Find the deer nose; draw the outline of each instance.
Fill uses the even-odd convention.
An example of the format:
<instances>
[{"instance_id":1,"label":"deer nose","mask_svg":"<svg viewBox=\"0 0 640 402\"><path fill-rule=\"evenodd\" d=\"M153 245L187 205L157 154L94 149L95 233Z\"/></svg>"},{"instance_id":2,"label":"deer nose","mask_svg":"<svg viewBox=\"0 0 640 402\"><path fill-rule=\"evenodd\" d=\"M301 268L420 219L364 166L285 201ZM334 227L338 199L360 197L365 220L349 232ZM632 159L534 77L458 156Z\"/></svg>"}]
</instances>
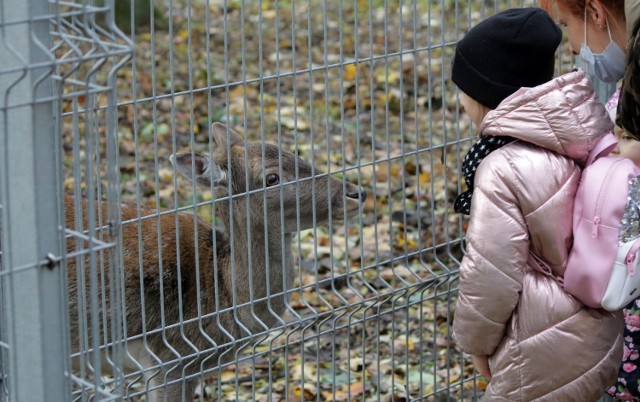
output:
<instances>
[{"instance_id":1,"label":"deer nose","mask_svg":"<svg viewBox=\"0 0 640 402\"><path fill-rule=\"evenodd\" d=\"M346 193L347 197L359 200L364 203L366 201L367 195L366 191L362 189L358 189L357 191L351 192L347 194Z\"/></svg>"}]
</instances>

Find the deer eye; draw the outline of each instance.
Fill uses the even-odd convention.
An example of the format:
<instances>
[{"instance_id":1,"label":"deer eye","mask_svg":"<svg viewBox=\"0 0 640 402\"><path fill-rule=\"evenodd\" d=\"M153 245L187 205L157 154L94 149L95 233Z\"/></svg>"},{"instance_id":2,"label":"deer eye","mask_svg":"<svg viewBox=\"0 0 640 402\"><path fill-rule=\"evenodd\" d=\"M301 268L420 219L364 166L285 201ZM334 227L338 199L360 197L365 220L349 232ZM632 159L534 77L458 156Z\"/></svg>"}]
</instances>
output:
<instances>
[{"instance_id":1,"label":"deer eye","mask_svg":"<svg viewBox=\"0 0 640 402\"><path fill-rule=\"evenodd\" d=\"M266 185L269 186L273 186L278 184L280 180L279 176L277 174L273 173L266 175Z\"/></svg>"}]
</instances>

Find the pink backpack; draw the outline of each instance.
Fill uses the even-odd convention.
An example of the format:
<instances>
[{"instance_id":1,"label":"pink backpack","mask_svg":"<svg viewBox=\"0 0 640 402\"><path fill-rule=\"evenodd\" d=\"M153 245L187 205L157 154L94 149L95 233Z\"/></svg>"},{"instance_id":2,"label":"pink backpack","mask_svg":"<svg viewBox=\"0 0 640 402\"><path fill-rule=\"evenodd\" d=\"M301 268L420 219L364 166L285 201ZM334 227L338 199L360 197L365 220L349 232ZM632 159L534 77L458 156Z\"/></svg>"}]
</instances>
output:
<instances>
[{"instance_id":1,"label":"pink backpack","mask_svg":"<svg viewBox=\"0 0 640 402\"><path fill-rule=\"evenodd\" d=\"M636 255L640 247L639 219L640 215L637 203L640 169L630 159L607 156L616 144L614 136L610 134L602 138L591 152L583 172L574 202L573 229L574 241L562 282L566 291L588 306L613 311L621 309L640 295L640 259Z\"/></svg>"}]
</instances>

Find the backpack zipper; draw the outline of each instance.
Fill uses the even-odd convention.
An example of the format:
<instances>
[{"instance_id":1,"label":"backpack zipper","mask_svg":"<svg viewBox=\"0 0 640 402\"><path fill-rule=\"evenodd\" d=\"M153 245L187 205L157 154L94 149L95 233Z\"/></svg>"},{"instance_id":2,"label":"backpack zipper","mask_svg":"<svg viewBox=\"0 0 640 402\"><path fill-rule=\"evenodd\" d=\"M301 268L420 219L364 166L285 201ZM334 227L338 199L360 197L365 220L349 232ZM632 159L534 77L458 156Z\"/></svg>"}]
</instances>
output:
<instances>
[{"instance_id":1,"label":"backpack zipper","mask_svg":"<svg viewBox=\"0 0 640 402\"><path fill-rule=\"evenodd\" d=\"M635 260L637 251L640 250L640 239L639 239L634 242L634 243L631 248L628 252L625 258L625 261L628 273L631 275L635 275L635 271L633 263Z\"/></svg>"},{"instance_id":2,"label":"backpack zipper","mask_svg":"<svg viewBox=\"0 0 640 402\"><path fill-rule=\"evenodd\" d=\"M593 225L592 232L592 236L593 238L597 238L598 236L598 230L601 219L596 212L596 216L594 217L592 225Z\"/></svg>"}]
</instances>

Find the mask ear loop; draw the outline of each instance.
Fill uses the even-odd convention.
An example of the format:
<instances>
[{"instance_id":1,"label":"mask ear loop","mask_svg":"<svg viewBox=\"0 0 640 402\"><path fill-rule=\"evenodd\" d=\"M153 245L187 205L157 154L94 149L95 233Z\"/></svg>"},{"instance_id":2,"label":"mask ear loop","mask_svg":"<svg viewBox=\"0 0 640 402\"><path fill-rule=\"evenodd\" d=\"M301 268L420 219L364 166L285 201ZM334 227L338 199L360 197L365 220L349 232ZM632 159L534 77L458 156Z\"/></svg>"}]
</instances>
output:
<instances>
[{"instance_id":1,"label":"mask ear loop","mask_svg":"<svg viewBox=\"0 0 640 402\"><path fill-rule=\"evenodd\" d=\"M605 13L605 23L607 27L608 33L610 40L610 42L613 42L612 36L610 31L610 27L608 23L608 20Z\"/></svg>"},{"instance_id":2,"label":"mask ear loop","mask_svg":"<svg viewBox=\"0 0 640 402\"><path fill-rule=\"evenodd\" d=\"M588 46L587 41L587 6L585 3L584 16L584 38L584 44Z\"/></svg>"}]
</instances>

